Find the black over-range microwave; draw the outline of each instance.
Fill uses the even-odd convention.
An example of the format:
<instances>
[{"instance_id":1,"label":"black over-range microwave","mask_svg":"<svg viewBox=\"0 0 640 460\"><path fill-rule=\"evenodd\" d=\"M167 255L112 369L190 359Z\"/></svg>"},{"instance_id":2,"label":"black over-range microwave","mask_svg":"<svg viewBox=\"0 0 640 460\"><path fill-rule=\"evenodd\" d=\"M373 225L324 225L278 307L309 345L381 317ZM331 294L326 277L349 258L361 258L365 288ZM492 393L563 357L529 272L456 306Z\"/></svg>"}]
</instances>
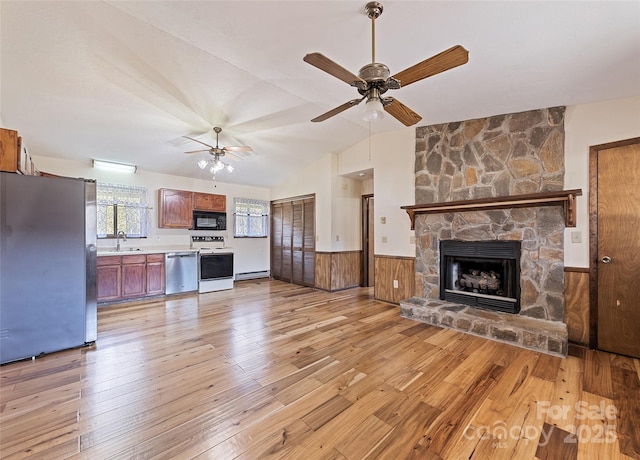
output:
<instances>
[{"instance_id":1,"label":"black over-range microwave","mask_svg":"<svg viewBox=\"0 0 640 460\"><path fill-rule=\"evenodd\" d=\"M192 230L226 230L226 213L221 212L201 211L193 211L193 221Z\"/></svg>"}]
</instances>

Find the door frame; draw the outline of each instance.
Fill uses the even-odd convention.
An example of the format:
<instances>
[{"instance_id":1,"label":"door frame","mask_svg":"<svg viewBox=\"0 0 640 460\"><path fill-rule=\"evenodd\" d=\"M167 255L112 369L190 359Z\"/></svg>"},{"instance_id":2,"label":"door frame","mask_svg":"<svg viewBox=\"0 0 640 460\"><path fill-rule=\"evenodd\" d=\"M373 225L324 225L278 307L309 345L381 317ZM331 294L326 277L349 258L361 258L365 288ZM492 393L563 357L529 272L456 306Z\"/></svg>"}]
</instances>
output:
<instances>
[{"instance_id":1,"label":"door frame","mask_svg":"<svg viewBox=\"0 0 640 460\"><path fill-rule=\"evenodd\" d=\"M375 222L369 222L368 215L369 217L369 211L370 199L374 197L374 194L364 194L361 198L361 217L362 245L361 268L361 286L365 287L369 287L369 245L374 243L373 241L369 241L368 234L369 236L369 225L373 225Z\"/></svg>"},{"instance_id":2,"label":"door frame","mask_svg":"<svg viewBox=\"0 0 640 460\"><path fill-rule=\"evenodd\" d=\"M589 274L589 347L593 349L598 349L598 262L599 258L598 251L598 179L598 158L601 151L608 150L613 148L636 144L640 144L640 137L591 146L589 149L589 254L590 252Z\"/></svg>"}]
</instances>

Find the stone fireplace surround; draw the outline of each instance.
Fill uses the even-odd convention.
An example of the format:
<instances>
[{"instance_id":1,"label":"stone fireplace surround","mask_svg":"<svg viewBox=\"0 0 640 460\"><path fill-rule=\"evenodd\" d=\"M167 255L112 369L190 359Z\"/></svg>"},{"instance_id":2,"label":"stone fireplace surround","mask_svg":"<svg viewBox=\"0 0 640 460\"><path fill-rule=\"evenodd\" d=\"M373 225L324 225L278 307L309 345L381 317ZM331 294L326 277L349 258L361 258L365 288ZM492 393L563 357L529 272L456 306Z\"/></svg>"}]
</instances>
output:
<instances>
[{"instance_id":1,"label":"stone fireplace surround","mask_svg":"<svg viewBox=\"0 0 640 460\"><path fill-rule=\"evenodd\" d=\"M567 355L567 330L564 321L564 261L563 244L565 221L561 207L527 207L416 215L416 296L400 302L402 316L439 326L453 328L469 333L560 356ZM558 191L564 188L564 106L458 122L416 128L415 203L437 203ZM439 244L441 240L481 241L504 240L521 241L521 312L517 314L487 311L439 300Z\"/></svg>"}]
</instances>

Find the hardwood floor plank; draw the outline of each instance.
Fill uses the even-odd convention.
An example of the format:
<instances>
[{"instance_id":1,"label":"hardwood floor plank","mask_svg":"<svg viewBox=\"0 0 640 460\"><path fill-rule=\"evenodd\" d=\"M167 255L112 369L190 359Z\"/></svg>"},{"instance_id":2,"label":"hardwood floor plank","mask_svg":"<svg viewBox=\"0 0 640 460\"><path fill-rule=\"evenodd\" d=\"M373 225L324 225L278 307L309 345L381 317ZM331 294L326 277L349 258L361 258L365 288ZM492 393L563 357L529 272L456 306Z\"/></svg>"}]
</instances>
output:
<instances>
[{"instance_id":1,"label":"hardwood floor plank","mask_svg":"<svg viewBox=\"0 0 640 460\"><path fill-rule=\"evenodd\" d=\"M400 318L397 306L374 300L372 288L358 288L332 293L266 279L238 282L232 290L121 303L98 309L98 342L94 345L0 366L0 456L4 458L85 459L122 458L365 459L403 459L558 458L558 454L580 459L639 459L640 360L582 348L563 359ZM615 406L618 413L611 420L599 413L592 419L580 418L588 407L602 404ZM616 438L599 444L593 436L611 424ZM550 445L538 445L546 428L551 434ZM568 436L578 442L573 447L561 442ZM496 427L512 430L505 437Z\"/></svg>"}]
</instances>

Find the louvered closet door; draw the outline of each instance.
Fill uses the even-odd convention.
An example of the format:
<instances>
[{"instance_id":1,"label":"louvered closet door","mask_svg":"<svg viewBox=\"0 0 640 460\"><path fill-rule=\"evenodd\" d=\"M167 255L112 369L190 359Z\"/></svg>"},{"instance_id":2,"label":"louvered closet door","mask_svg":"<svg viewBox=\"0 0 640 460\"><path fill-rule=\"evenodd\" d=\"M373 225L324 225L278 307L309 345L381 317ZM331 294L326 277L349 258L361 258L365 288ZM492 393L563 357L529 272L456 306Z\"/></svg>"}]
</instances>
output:
<instances>
[{"instance_id":1,"label":"louvered closet door","mask_svg":"<svg viewBox=\"0 0 640 460\"><path fill-rule=\"evenodd\" d=\"M315 282L315 199L306 199L303 204L304 213L303 214L303 227L304 231L303 240L303 285L314 286Z\"/></svg>"},{"instance_id":2,"label":"louvered closet door","mask_svg":"<svg viewBox=\"0 0 640 460\"><path fill-rule=\"evenodd\" d=\"M271 209L271 276L276 279L281 279L282 255L282 204L272 204Z\"/></svg>"},{"instance_id":3,"label":"louvered closet door","mask_svg":"<svg viewBox=\"0 0 640 460\"><path fill-rule=\"evenodd\" d=\"M292 230L293 212L292 214L293 207L291 202L282 204L282 257L281 280L285 281L292 282Z\"/></svg>"},{"instance_id":4,"label":"louvered closet door","mask_svg":"<svg viewBox=\"0 0 640 460\"><path fill-rule=\"evenodd\" d=\"M292 282L296 284L303 284L303 249L304 227L304 207L302 201L296 201L292 203Z\"/></svg>"},{"instance_id":5,"label":"louvered closet door","mask_svg":"<svg viewBox=\"0 0 640 460\"><path fill-rule=\"evenodd\" d=\"M314 286L315 280L315 198L310 198L289 200L271 204L271 274L272 278L307 286Z\"/></svg>"}]
</instances>

